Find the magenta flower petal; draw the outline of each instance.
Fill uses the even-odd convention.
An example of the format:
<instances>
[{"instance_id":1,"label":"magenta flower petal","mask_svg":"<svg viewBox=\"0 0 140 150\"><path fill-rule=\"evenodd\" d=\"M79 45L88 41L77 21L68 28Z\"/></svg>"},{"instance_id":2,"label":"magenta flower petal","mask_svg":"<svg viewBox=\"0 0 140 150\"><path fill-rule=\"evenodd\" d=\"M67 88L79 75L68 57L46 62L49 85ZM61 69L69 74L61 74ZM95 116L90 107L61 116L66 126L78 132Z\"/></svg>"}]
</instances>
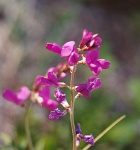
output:
<instances>
[{"instance_id":1,"label":"magenta flower petal","mask_svg":"<svg viewBox=\"0 0 140 150\"><path fill-rule=\"evenodd\" d=\"M92 77L91 76L88 80L87 84L87 88L90 92L94 90L99 88L102 84L100 78Z\"/></svg>"},{"instance_id":2,"label":"magenta flower petal","mask_svg":"<svg viewBox=\"0 0 140 150\"><path fill-rule=\"evenodd\" d=\"M106 59L98 59L98 63L99 62L101 67L104 69L108 69L110 66L110 62L105 60Z\"/></svg>"},{"instance_id":3,"label":"magenta flower petal","mask_svg":"<svg viewBox=\"0 0 140 150\"><path fill-rule=\"evenodd\" d=\"M83 47L92 39L92 35L88 35L83 38L81 43L80 46Z\"/></svg>"},{"instance_id":4,"label":"magenta flower petal","mask_svg":"<svg viewBox=\"0 0 140 150\"><path fill-rule=\"evenodd\" d=\"M95 41L93 46L97 48L100 48L101 47L102 39L99 37L95 37L94 41L95 39Z\"/></svg>"},{"instance_id":5,"label":"magenta flower petal","mask_svg":"<svg viewBox=\"0 0 140 150\"><path fill-rule=\"evenodd\" d=\"M80 44L80 48L83 48L85 44L86 45L92 38L92 33L89 33L88 30L84 29L83 32L82 39Z\"/></svg>"},{"instance_id":6,"label":"magenta flower petal","mask_svg":"<svg viewBox=\"0 0 140 150\"><path fill-rule=\"evenodd\" d=\"M88 47L92 47L94 45L95 41L94 39L90 41L88 45L90 46Z\"/></svg>"},{"instance_id":7,"label":"magenta flower petal","mask_svg":"<svg viewBox=\"0 0 140 150\"><path fill-rule=\"evenodd\" d=\"M71 41L66 43L62 46L61 55L63 57L68 57L72 52L74 48L75 42L73 41Z\"/></svg>"},{"instance_id":8,"label":"magenta flower petal","mask_svg":"<svg viewBox=\"0 0 140 150\"><path fill-rule=\"evenodd\" d=\"M36 87L44 85L42 86L52 86L56 85L55 81L54 83L53 80L50 79L43 76L37 76L35 80L35 85ZM58 85L58 84L57 83L57 85Z\"/></svg>"},{"instance_id":9,"label":"magenta flower petal","mask_svg":"<svg viewBox=\"0 0 140 150\"><path fill-rule=\"evenodd\" d=\"M92 50L94 51L89 51L86 56L86 62L89 66L91 63L95 63L97 60L99 56L100 52L99 50Z\"/></svg>"},{"instance_id":10,"label":"magenta flower petal","mask_svg":"<svg viewBox=\"0 0 140 150\"><path fill-rule=\"evenodd\" d=\"M89 67L91 70L93 74L97 76L102 70L103 69L108 69L110 65L110 62L105 60L106 59L98 59L99 55L99 50L95 50L88 52L88 54L86 56L86 63Z\"/></svg>"},{"instance_id":11,"label":"magenta flower petal","mask_svg":"<svg viewBox=\"0 0 140 150\"><path fill-rule=\"evenodd\" d=\"M76 91L80 93L87 98L90 98L90 92L92 92L94 90L98 89L101 85L101 83L100 78L92 77L91 76L88 80L88 82L84 84L81 84L76 87Z\"/></svg>"},{"instance_id":12,"label":"magenta flower petal","mask_svg":"<svg viewBox=\"0 0 140 150\"><path fill-rule=\"evenodd\" d=\"M35 84L36 88L38 86L44 85L42 86L58 86L57 77L55 73L53 72L48 72L48 78L47 78L43 76L38 76L35 80Z\"/></svg>"},{"instance_id":13,"label":"magenta flower petal","mask_svg":"<svg viewBox=\"0 0 140 150\"><path fill-rule=\"evenodd\" d=\"M16 93L15 93L9 89L7 89L3 92L3 96L5 99L10 101L16 103L16 101L18 101L17 98ZM17 102L17 103L18 103L19 102Z\"/></svg>"},{"instance_id":14,"label":"magenta flower petal","mask_svg":"<svg viewBox=\"0 0 140 150\"><path fill-rule=\"evenodd\" d=\"M47 49L50 51L51 51L60 55L61 53L61 49L59 45L55 43L47 43L46 48Z\"/></svg>"},{"instance_id":15,"label":"magenta flower petal","mask_svg":"<svg viewBox=\"0 0 140 150\"><path fill-rule=\"evenodd\" d=\"M55 72L53 73L57 74L57 80L59 81L65 77L66 75L66 71L68 71L68 69L67 65L63 63L59 63L56 67L52 67L47 70L47 75L49 71L50 72ZM62 71L62 67L64 71L65 69L65 72Z\"/></svg>"},{"instance_id":16,"label":"magenta flower petal","mask_svg":"<svg viewBox=\"0 0 140 150\"><path fill-rule=\"evenodd\" d=\"M76 87L76 91L80 93L87 98L90 98L90 92L87 88L87 83L83 84L81 84Z\"/></svg>"},{"instance_id":17,"label":"magenta flower petal","mask_svg":"<svg viewBox=\"0 0 140 150\"><path fill-rule=\"evenodd\" d=\"M24 86L20 88L19 92L16 93L9 89L7 89L3 92L3 96L5 99L14 103L21 106L24 106L24 101L28 99L30 95L30 90L26 87Z\"/></svg>"},{"instance_id":18,"label":"magenta flower petal","mask_svg":"<svg viewBox=\"0 0 140 150\"><path fill-rule=\"evenodd\" d=\"M89 30L85 29L83 31L82 37L83 37L87 36L89 32L87 31Z\"/></svg>"},{"instance_id":19,"label":"magenta flower petal","mask_svg":"<svg viewBox=\"0 0 140 150\"><path fill-rule=\"evenodd\" d=\"M38 91L39 95L39 96L43 98L43 100L47 100L50 99L51 94L50 87L49 87L45 86L47 87L42 88Z\"/></svg>"},{"instance_id":20,"label":"magenta flower petal","mask_svg":"<svg viewBox=\"0 0 140 150\"><path fill-rule=\"evenodd\" d=\"M28 98L30 95L30 91L27 87L23 86L23 88L22 86L17 94L17 98L23 100L23 101L28 99Z\"/></svg>"},{"instance_id":21,"label":"magenta flower petal","mask_svg":"<svg viewBox=\"0 0 140 150\"><path fill-rule=\"evenodd\" d=\"M79 54L75 52L71 52L73 53L69 56L68 60L68 64L71 66L74 66L79 60Z\"/></svg>"},{"instance_id":22,"label":"magenta flower petal","mask_svg":"<svg viewBox=\"0 0 140 150\"><path fill-rule=\"evenodd\" d=\"M91 32L89 32L85 29L83 32L83 34L82 39L80 43L80 47L81 49L84 48L84 50L90 50L101 47L102 40L99 36L98 38L98 34L94 34Z\"/></svg>"},{"instance_id":23,"label":"magenta flower petal","mask_svg":"<svg viewBox=\"0 0 140 150\"><path fill-rule=\"evenodd\" d=\"M48 78L50 82L50 86L52 84L53 85L58 86L57 77L55 73L53 72L48 72Z\"/></svg>"},{"instance_id":24,"label":"magenta flower petal","mask_svg":"<svg viewBox=\"0 0 140 150\"><path fill-rule=\"evenodd\" d=\"M64 108L68 109L70 107L66 99L66 94L61 90L59 89L61 88L57 88L54 93L54 96L57 100Z\"/></svg>"},{"instance_id":25,"label":"magenta flower petal","mask_svg":"<svg viewBox=\"0 0 140 150\"><path fill-rule=\"evenodd\" d=\"M61 103L64 101L66 101L66 94L61 90L59 89L61 88L57 88L54 93L54 97Z\"/></svg>"},{"instance_id":26,"label":"magenta flower petal","mask_svg":"<svg viewBox=\"0 0 140 150\"><path fill-rule=\"evenodd\" d=\"M41 78L44 76L38 75L35 79L34 83L35 87L37 87L41 85Z\"/></svg>"},{"instance_id":27,"label":"magenta flower petal","mask_svg":"<svg viewBox=\"0 0 140 150\"><path fill-rule=\"evenodd\" d=\"M49 79L43 76L38 76L35 81L35 85L38 86L44 85L45 86L50 86L48 85L53 84L48 80Z\"/></svg>"},{"instance_id":28,"label":"magenta flower petal","mask_svg":"<svg viewBox=\"0 0 140 150\"><path fill-rule=\"evenodd\" d=\"M89 68L90 68L92 72L95 76L99 75L99 74L102 70L101 66L97 65L96 66L97 62L96 64L90 64Z\"/></svg>"},{"instance_id":29,"label":"magenta flower petal","mask_svg":"<svg viewBox=\"0 0 140 150\"><path fill-rule=\"evenodd\" d=\"M50 96L51 92L50 94L51 90L50 92L50 87L45 87L41 89L38 91L39 96L43 99L39 102L39 103L44 106L50 109L50 110L54 110L55 109L58 107L58 103L55 101L51 99L50 100Z\"/></svg>"},{"instance_id":30,"label":"magenta flower petal","mask_svg":"<svg viewBox=\"0 0 140 150\"><path fill-rule=\"evenodd\" d=\"M57 108L58 107L58 103L54 100L50 99L46 100L43 100L42 105L46 107L51 110L53 110Z\"/></svg>"}]
</instances>

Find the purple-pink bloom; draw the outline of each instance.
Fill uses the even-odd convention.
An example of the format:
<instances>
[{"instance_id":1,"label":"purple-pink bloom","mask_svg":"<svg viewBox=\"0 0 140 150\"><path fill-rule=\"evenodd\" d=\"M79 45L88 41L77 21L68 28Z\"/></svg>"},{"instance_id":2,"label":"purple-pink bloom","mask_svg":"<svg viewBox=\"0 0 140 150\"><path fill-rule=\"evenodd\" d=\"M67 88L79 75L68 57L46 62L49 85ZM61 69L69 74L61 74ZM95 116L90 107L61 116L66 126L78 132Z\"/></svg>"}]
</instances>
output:
<instances>
[{"instance_id":1,"label":"purple-pink bloom","mask_svg":"<svg viewBox=\"0 0 140 150\"><path fill-rule=\"evenodd\" d=\"M87 143L92 145L93 147L94 143L94 138L92 134L88 135L83 135L82 132L81 128L79 123L77 124L76 133L76 146L79 147L80 143L81 139L82 140Z\"/></svg>"},{"instance_id":2,"label":"purple-pink bloom","mask_svg":"<svg viewBox=\"0 0 140 150\"><path fill-rule=\"evenodd\" d=\"M66 57L70 56L73 51L75 51L74 47L75 49L75 42L74 41L70 41L66 43L62 46L61 55L61 57Z\"/></svg>"},{"instance_id":3,"label":"purple-pink bloom","mask_svg":"<svg viewBox=\"0 0 140 150\"><path fill-rule=\"evenodd\" d=\"M76 91L78 92L87 98L90 98L90 92L92 92L94 90L98 89L101 85L101 83L100 78L92 77L91 76L88 80L88 82L84 84L81 84L76 87Z\"/></svg>"},{"instance_id":4,"label":"purple-pink bloom","mask_svg":"<svg viewBox=\"0 0 140 150\"><path fill-rule=\"evenodd\" d=\"M59 86L59 85L57 81L57 77L55 73L53 72L48 72L47 77L47 78L43 76L37 76L35 80L35 86L34 90L35 94L34 95L34 99L40 104L50 109L51 110L53 110L57 108L58 104L58 103L50 98L51 94L50 96L51 91L50 93L50 87L53 86Z\"/></svg>"},{"instance_id":5,"label":"purple-pink bloom","mask_svg":"<svg viewBox=\"0 0 140 150\"><path fill-rule=\"evenodd\" d=\"M61 90L59 89L61 88L57 88L54 93L54 97L56 98L58 102L60 102L61 105L65 108L69 109L70 106L69 105L66 99L66 94Z\"/></svg>"},{"instance_id":6,"label":"purple-pink bloom","mask_svg":"<svg viewBox=\"0 0 140 150\"><path fill-rule=\"evenodd\" d=\"M57 81L57 77L55 73L53 72L48 72L48 77L47 78L43 76L37 76L37 78L35 80L35 85L36 87L44 85L42 86L58 86L59 85Z\"/></svg>"},{"instance_id":7,"label":"purple-pink bloom","mask_svg":"<svg viewBox=\"0 0 140 150\"><path fill-rule=\"evenodd\" d=\"M105 60L106 59L98 59L100 51L98 50L95 50L88 52L86 56L86 63L89 67L91 70L93 74L97 76L102 70L103 69L108 69L110 66L110 62Z\"/></svg>"},{"instance_id":8,"label":"purple-pink bloom","mask_svg":"<svg viewBox=\"0 0 140 150\"><path fill-rule=\"evenodd\" d=\"M54 97L61 103L64 101L66 101L66 94L61 90L59 89L61 88L57 88L54 93Z\"/></svg>"},{"instance_id":9,"label":"purple-pink bloom","mask_svg":"<svg viewBox=\"0 0 140 150\"><path fill-rule=\"evenodd\" d=\"M24 106L24 101L25 101L29 98L30 94L30 90L25 86L22 86L18 92L16 93L9 89L7 89L3 92L3 96L5 99L14 103L21 106Z\"/></svg>"},{"instance_id":10,"label":"purple-pink bloom","mask_svg":"<svg viewBox=\"0 0 140 150\"><path fill-rule=\"evenodd\" d=\"M101 46L102 40L99 36L98 38L98 34L94 34L91 32L87 32L89 31L85 29L84 28L83 33L82 39L79 46L82 50L84 47L84 50L91 50L96 48L100 48Z\"/></svg>"},{"instance_id":11,"label":"purple-pink bloom","mask_svg":"<svg viewBox=\"0 0 140 150\"><path fill-rule=\"evenodd\" d=\"M56 53L67 59L69 65L72 66L76 64L79 60L79 55L75 46L75 42L74 41L70 41L66 43L65 43L62 47L61 49L60 46L54 43L48 43L46 46L47 49L54 52L55 53Z\"/></svg>"},{"instance_id":12,"label":"purple-pink bloom","mask_svg":"<svg viewBox=\"0 0 140 150\"><path fill-rule=\"evenodd\" d=\"M73 41L71 41L66 43L62 46L61 57L65 57L67 60L69 65L72 66L76 64L79 60L79 53L78 55L77 50L75 46L75 42Z\"/></svg>"},{"instance_id":13,"label":"purple-pink bloom","mask_svg":"<svg viewBox=\"0 0 140 150\"><path fill-rule=\"evenodd\" d=\"M65 116L68 112L68 110L66 110L60 111L58 108L50 112L49 119L54 120L59 120L60 117Z\"/></svg>"},{"instance_id":14,"label":"purple-pink bloom","mask_svg":"<svg viewBox=\"0 0 140 150\"><path fill-rule=\"evenodd\" d=\"M98 89L101 85L102 84L100 78L92 77L91 76L88 80L87 85L87 89L91 92L94 90Z\"/></svg>"},{"instance_id":15,"label":"purple-pink bloom","mask_svg":"<svg viewBox=\"0 0 140 150\"><path fill-rule=\"evenodd\" d=\"M57 108L58 104L56 101L51 99L50 96L51 96L50 87L46 87L48 86L42 88L35 94L35 98L38 103L46 107L51 110L53 110Z\"/></svg>"},{"instance_id":16,"label":"purple-pink bloom","mask_svg":"<svg viewBox=\"0 0 140 150\"><path fill-rule=\"evenodd\" d=\"M84 96L88 98L90 98L90 92L87 87L87 83L83 84L79 84L76 88L76 91L83 95Z\"/></svg>"},{"instance_id":17,"label":"purple-pink bloom","mask_svg":"<svg viewBox=\"0 0 140 150\"><path fill-rule=\"evenodd\" d=\"M73 66L79 61L79 57L80 58L78 53L74 51L75 52L72 52L70 56L69 56L67 60L69 65L72 66Z\"/></svg>"},{"instance_id":18,"label":"purple-pink bloom","mask_svg":"<svg viewBox=\"0 0 140 150\"><path fill-rule=\"evenodd\" d=\"M61 48L58 44L54 43L47 43L46 48L47 49L55 53L60 54L61 54Z\"/></svg>"}]
</instances>

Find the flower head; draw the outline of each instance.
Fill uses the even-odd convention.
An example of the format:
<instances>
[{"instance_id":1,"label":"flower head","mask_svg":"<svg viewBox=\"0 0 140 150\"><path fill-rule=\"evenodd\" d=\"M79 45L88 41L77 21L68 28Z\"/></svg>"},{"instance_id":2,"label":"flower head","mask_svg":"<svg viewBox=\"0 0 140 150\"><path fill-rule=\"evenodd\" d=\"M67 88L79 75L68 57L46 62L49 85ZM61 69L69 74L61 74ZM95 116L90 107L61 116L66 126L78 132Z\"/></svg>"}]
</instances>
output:
<instances>
[{"instance_id":1,"label":"flower head","mask_svg":"<svg viewBox=\"0 0 140 150\"><path fill-rule=\"evenodd\" d=\"M73 51L75 51L74 47L75 49L75 42L74 41L70 41L66 43L62 46L61 55L61 57L66 57L70 56Z\"/></svg>"},{"instance_id":2,"label":"flower head","mask_svg":"<svg viewBox=\"0 0 140 150\"><path fill-rule=\"evenodd\" d=\"M97 76L102 70L103 69L108 69L110 65L110 62L105 60L106 59L98 59L100 51L98 50L95 50L88 52L86 56L86 64L88 65L91 70L93 74Z\"/></svg>"},{"instance_id":3,"label":"flower head","mask_svg":"<svg viewBox=\"0 0 140 150\"><path fill-rule=\"evenodd\" d=\"M24 106L24 101L25 101L29 98L30 94L30 90L25 86L22 86L18 92L16 93L9 89L7 89L3 92L3 96L5 99L14 103L21 106Z\"/></svg>"},{"instance_id":4,"label":"flower head","mask_svg":"<svg viewBox=\"0 0 140 150\"><path fill-rule=\"evenodd\" d=\"M51 51L58 54L67 59L69 65L72 66L76 64L79 60L79 54L78 54L75 46L75 42L74 41L70 41L66 43L61 47L63 48L60 48L60 46L54 43L47 43L46 48Z\"/></svg>"},{"instance_id":5,"label":"flower head","mask_svg":"<svg viewBox=\"0 0 140 150\"><path fill-rule=\"evenodd\" d=\"M96 48L100 48L101 46L102 40L99 36L98 38L98 34L94 34L91 32L87 32L89 31L85 29L83 32L82 41L81 39L80 46L79 45L80 49L89 50L95 49Z\"/></svg>"},{"instance_id":6,"label":"flower head","mask_svg":"<svg viewBox=\"0 0 140 150\"><path fill-rule=\"evenodd\" d=\"M90 91L91 93L94 89L95 90L101 86L101 83L100 78L92 77L91 76L88 80L88 82L84 84L81 84L76 87L76 91L83 95L84 96L88 98L90 98Z\"/></svg>"},{"instance_id":7,"label":"flower head","mask_svg":"<svg viewBox=\"0 0 140 150\"><path fill-rule=\"evenodd\" d=\"M49 119L54 120L52 119L59 120L60 117L65 116L68 112L68 110L66 110L60 111L58 108L52 111L51 112L49 116Z\"/></svg>"}]
</instances>

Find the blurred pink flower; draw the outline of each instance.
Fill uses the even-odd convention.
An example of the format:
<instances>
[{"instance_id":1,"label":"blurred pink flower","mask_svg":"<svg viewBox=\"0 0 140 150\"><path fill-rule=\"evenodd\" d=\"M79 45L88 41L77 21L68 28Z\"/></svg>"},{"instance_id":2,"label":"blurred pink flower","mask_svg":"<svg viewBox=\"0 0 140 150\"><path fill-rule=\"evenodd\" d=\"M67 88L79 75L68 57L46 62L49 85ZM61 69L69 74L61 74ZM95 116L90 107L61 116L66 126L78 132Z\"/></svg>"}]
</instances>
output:
<instances>
[{"instance_id":1,"label":"blurred pink flower","mask_svg":"<svg viewBox=\"0 0 140 150\"><path fill-rule=\"evenodd\" d=\"M7 89L3 92L3 96L5 99L14 103L21 106L24 106L24 101L25 101L29 98L30 94L30 90L25 86L22 86L18 92L16 93L9 89Z\"/></svg>"},{"instance_id":2,"label":"blurred pink flower","mask_svg":"<svg viewBox=\"0 0 140 150\"><path fill-rule=\"evenodd\" d=\"M43 106L49 108L47 109L53 110L57 108L58 104L55 100L53 100L50 98L51 94L50 87L46 87L48 86L41 88L40 90L35 93L34 97L37 102Z\"/></svg>"}]
</instances>

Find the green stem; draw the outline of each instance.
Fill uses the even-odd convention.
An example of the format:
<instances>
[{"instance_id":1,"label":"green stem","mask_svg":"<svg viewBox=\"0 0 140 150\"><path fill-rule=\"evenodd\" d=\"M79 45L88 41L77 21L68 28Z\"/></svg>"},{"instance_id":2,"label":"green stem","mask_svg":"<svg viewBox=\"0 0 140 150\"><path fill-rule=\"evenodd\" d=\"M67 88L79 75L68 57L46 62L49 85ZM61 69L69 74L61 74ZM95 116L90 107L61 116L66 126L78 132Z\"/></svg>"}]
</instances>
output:
<instances>
[{"instance_id":1,"label":"green stem","mask_svg":"<svg viewBox=\"0 0 140 150\"><path fill-rule=\"evenodd\" d=\"M101 133L94 139L94 143L95 143L104 135L112 128L127 116L124 115L119 118L109 126ZM86 150L92 146L89 144L82 149L82 150Z\"/></svg>"},{"instance_id":2,"label":"green stem","mask_svg":"<svg viewBox=\"0 0 140 150\"><path fill-rule=\"evenodd\" d=\"M27 142L29 149L30 150L34 150L34 149L33 145L30 131L29 122L28 116L29 108L32 102L30 101L26 109L24 117L25 129L27 141L28 143Z\"/></svg>"},{"instance_id":3,"label":"green stem","mask_svg":"<svg viewBox=\"0 0 140 150\"><path fill-rule=\"evenodd\" d=\"M75 130L74 115L74 80L75 66L74 67L71 73L70 86L70 101L71 105L70 118L71 127L73 139L73 150L76 150L76 135Z\"/></svg>"}]
</instances>

